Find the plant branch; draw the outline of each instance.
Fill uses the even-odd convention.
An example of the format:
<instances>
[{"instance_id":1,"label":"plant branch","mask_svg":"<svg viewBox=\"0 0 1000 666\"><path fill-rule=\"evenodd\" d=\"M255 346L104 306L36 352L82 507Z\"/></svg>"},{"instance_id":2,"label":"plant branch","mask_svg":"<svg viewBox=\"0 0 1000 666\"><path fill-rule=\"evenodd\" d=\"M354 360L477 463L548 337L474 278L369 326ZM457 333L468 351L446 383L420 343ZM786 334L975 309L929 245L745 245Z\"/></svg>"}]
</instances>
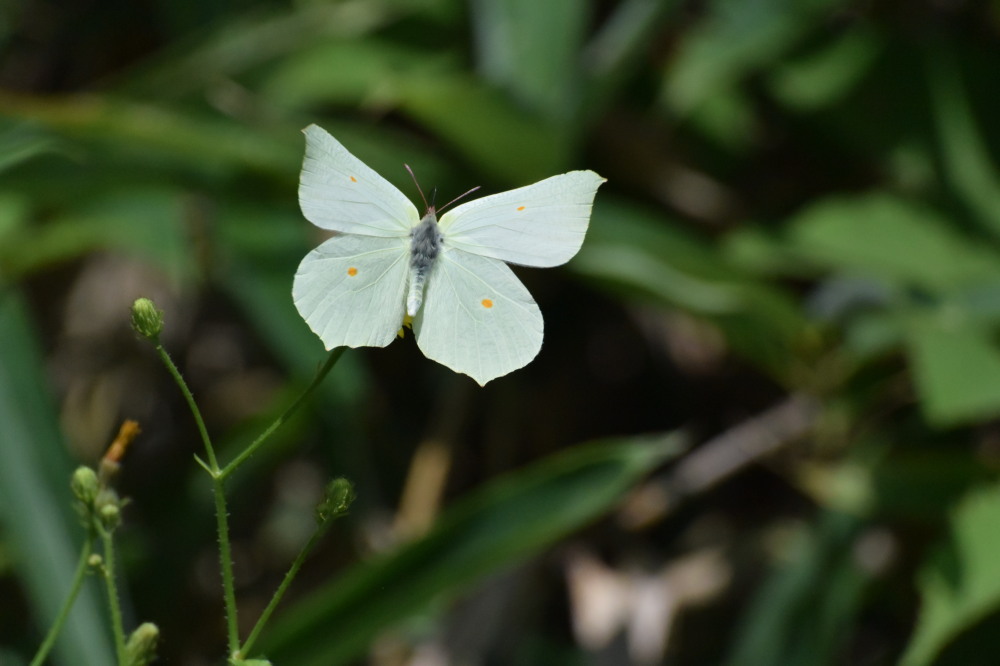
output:
<instances>
[{"instance_id":1,"label":"plant branch","mask_svg":"<svg viewBox=\"0 0 1000 666\"><path fill-rule=\"evenodd\" d=\"M314 391L337 362L347 347L338 347L331 351L327 359L310 384L300 396L265 430L245 449L233 460L222 469L219 474L220 478L225 479L234 472L237 468L257 451L269 437L295 413L305 400Z\"/></svg>"}]
</instances>

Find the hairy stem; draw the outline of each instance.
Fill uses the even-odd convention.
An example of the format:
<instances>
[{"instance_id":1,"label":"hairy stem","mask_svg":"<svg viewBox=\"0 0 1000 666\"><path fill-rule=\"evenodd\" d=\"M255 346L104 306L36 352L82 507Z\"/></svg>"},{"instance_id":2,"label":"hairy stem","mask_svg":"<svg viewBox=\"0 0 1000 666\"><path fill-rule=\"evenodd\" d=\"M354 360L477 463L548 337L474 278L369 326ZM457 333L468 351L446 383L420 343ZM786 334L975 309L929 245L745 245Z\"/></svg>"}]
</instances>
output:
<instances>
[{"instance_id":1,"label":"hairy stem","mask_svg":"<svg viewBox=\"0 0 1000 666\"><path fill-rule=\"evenodd\" d=\"M111 531L100 529L103 551L103 576L106 586L111 621L117 659L119 666L125 666L126 656L126 645L119 596L118 596L115 572L116 568L116 559L113 539Z\"/></svg>"},{"instance_id":2,"label":"hairy stem","mask_svg":"<svg viewBox=\"0 0 1000 666\"><path fill-rule=\"evenodd\" d=\"M239 648L237 608L235 594L235 585L229 536L228 515L224 487L224 482L214 449L207 431L203 418L191 392L176 366L162 345L157 344L156 349L161 359L180 389L196 422L205 450L208 470L212 478L214 501L219 547L220 567L223 585L224 604L227 624L227 641L230 655Z\"/></svg>"}]
</instances>

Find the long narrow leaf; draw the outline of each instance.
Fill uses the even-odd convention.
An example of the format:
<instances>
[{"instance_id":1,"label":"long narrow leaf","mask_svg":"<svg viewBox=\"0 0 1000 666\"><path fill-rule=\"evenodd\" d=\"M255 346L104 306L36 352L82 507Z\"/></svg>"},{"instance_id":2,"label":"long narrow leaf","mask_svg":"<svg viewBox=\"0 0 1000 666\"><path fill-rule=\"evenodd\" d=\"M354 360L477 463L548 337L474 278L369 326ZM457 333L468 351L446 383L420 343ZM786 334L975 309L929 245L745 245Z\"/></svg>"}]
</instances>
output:
<instances>
[{"instance_id":1,"label":"long narrow leaf","mask_svg":"<svg viewBox=\"0 0 1000 666\"><path fill-rule=\"evenodd\" d=\"M38 632L35 644L39 643L70 589L83 529L76 526L71 506L69 487L71 465L56 426L57 418L49 396L40 381L43 371L33 332L17 294L0 292L0 340L4 341L0 359L0 467L0 519L9 542L15 549L14 566L28 594ZM113 658L108 639L110 635L94 589L85 588L81 594L56 646L55 656L59 664L74 666L82 664L113 664Z\"/></svg>"},{"instance_id":2,"label":"long narrow leaf","mask_svg":"<svg viewBox=\"0 0 1000 666\"><path fill-rule=\"evenodd\" d=\"M347 571L337 581L320 589L286 616L286 620L273 629L266 650L282 664L330 666L360 655L376 635L440 600L452 598L475 581L537 553L592 520L616 503L644 474L682 448L674 436L648 443L621 441L576 449L490 484L449 511L429 534L388 554Z\"/></svg>"}]
</instances>

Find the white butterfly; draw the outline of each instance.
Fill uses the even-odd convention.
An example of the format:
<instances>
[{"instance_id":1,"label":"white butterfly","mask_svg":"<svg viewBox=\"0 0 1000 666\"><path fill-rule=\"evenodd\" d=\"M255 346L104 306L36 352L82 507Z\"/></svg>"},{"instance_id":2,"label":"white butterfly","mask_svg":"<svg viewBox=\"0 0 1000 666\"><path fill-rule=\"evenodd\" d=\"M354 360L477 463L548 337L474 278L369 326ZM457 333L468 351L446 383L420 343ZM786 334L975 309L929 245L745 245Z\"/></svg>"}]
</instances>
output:
<instances>
[{"instance_id":1,"label":"white butterfly","mask_svg":"<svg viewBox=\"0 0 1000 666\"><path fill-rule=\"evenodd\" d=\"M329 349L340 346L387 346L396 336L406 315L410 315L417 344L426 356L482 384L526 365L540 351L543 335L543 318L532 296L504 262L537 267L550 267L565 263L579 251L588 226L593 198L604 179L591 171L576 171L552 177L528 186L465 203L443 214L439 222L431 205L423 218L403 193L347 151L337 140L315 124L305 128L306 150L299 188L299 203L306 218L316 226L340 233L310 252L300 264L293 283L293 300L301 315Z\"/></svg>"}]
</instances>

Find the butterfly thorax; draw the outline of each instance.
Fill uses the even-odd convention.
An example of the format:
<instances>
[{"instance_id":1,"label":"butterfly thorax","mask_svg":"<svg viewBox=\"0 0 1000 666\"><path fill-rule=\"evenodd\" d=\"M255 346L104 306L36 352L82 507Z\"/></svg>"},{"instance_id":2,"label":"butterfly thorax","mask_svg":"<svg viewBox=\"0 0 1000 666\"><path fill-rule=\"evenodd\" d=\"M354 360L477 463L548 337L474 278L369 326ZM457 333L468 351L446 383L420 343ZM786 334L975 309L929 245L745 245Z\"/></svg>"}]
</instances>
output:
<instances>
[{"instance_id":1,"label":"butterfly thorax","mask_svg":"<svg viewBox=\"0 0 1000 666\"><path fill-rule=\"evenodd\" d=\"M435 261L441 250L442 237L438 227L436 213L432 205L418 225L411 230L411 245L409 286L407 298L407 314L412 317L416 315L423 300L425 284Z\"/></svg>"}]
</instances>

